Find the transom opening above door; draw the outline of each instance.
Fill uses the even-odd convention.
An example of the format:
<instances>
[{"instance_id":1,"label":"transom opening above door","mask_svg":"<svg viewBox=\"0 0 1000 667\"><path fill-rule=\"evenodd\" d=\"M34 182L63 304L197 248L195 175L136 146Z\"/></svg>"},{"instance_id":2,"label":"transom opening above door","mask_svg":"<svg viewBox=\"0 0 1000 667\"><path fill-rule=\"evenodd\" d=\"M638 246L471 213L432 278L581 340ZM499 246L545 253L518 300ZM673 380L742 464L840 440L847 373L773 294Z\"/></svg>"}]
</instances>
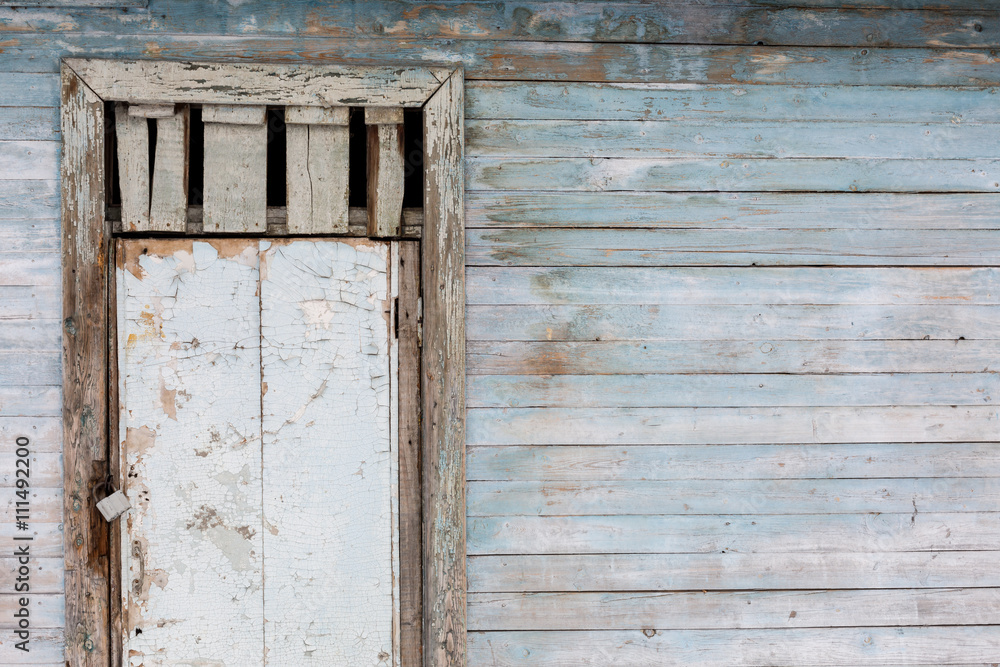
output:
<instances>
[{"instance_id":1,"label":"transom opening above door","mask_svg":"<svg viewBox=\"0 0 1000 667\"><path fill-rule=\"evenodd\" d=\"M423 142L420 110L399 107L152 104L106 102L106 123L107 215L116 233L213 234L258 234L274 236L312 234L402 238L419 238L422 216L423 180Z\"/></svg>"}]
</instances>

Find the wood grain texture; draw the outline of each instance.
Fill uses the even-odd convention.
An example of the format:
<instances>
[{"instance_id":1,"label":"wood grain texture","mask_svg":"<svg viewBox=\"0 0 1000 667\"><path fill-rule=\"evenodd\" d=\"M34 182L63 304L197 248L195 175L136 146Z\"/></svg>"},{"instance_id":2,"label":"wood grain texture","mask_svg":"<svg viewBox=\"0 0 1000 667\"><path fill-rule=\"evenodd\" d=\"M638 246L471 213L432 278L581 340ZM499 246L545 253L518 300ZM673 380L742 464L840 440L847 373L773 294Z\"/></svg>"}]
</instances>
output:
<instances>
[{"instance_id":1,"label":"wood grain texture","mask_svg":"<svg viewBox=\"0 0 1000 667\"><path fill-rule=\"evenodd\" d=\"M466 185L469 190L636 191L706 191L869 192L1000 192L1000 161L987 159L975 160L812 159L792 158L787 159L745 158L726 160L703 158L526 158L470 157L466 160Z\"/></svg>"},{"instance_id":2,"label":"wood grain texture","mask_svg":"<svg viewBox=\"0 0 1000 667\"><path fill-rule=\"evenodd\" d=\"M391 432L391 386L395 372L390 354L392 301L388 244L363 240L331 242L294 241L275 245L262 241L260 286L264 493L263 514L264 640L266 665L399 664L399 641L395 625L399 613L398 544L394 524L398 520L397 475L398 455Z\"/></svg>"},{"instance_id":3,"label":"wood grain texture","mask_svg":"<svg viewBox=\"0 0 1000 667\"><path fill-rule=\"evenodd\" d=\"M997 477L1000 452L994 443L905 443L893 444L867 442L849 444L723 445L610 445L566 446L538 445L505 447L471 446L468 453L468 481L548 481L705 480L830 479L859 479L937 477L944 478Z\"/></svg>"},{"instance_id":4,"label":"wood grain texture","mask_svg":"<svg viewBox=\"0 0 1000 667\"><path fill-rule=\"evenodd\" d=\"M216 113L224 122L206 122L204 128L205 155L204 170L204 227L206 231L229 233L264 232L266 228L266 169L267 127L263 124L264 108L259 106L252 119L249 111L224 106ZM260 124L247 124L260 115ZM205 106L202 114L213 107Z\"/></svg>"},{"instance_id":5,"label":"wood grain texture","mask_svg":"<svg viewBox=\"0 0 1000 667\"><path fill-rule=\"evenodd\" d=\"M866 122L825 121L820 126L813 121L732 120L723 116L716 120L667 123L650 120L470 120L467 124L467 154L471 156L536 157L703 158L839 158L862 159L989 159L994 157L992 125L968 125L960 122L902 123L870 120Z\"/></svg>"},{"instance_id":6,"label":"wood grain texture","mask_svg":"<svg viewBox=\"0 0 1000 667\"><path fill-rule=\"evenodd\" d=\"M783 193L757 192L752 193L584 192L560 192L505 191L468 193L467 198L467 224L468 228L563 228L765 230L843 229L858 230L994 230L1000 228L1000 219L994 207L994 194L975 194Z\"/></svg>"},{"instance_id":7,"label":"wood grain texture","mask_svg":"<svg viewBox=\"0 0 1000 667\"><path fill-rule=\"evenodd\" d=\"M108 544L107 525L92 506L91 487L107 475L108 447L107 365L108 233L104 218L104 104L70 67L62 66L61 112L63 147L61 164L63 249L62 276L63 360L63 442L68 443L63 455L64 477L64 520L66 611L65 660L70 667L99 667L109 651ZM61 635L58 657L62 656Z\"/></svg>"},{"instance_id":8,"label":"wood grain texture","mask_svg":"<svg viewBox=\"0 0 1000 667\"><path fill-rule=\"evenodd\" d=\"M1000 513L914 513L903 514L738 515L732 514L697 516L602 516L548 517L528 516L470 517L468 524L468 551L470 555L530 554L647 553L723 553L731 551L746 553L832 552L997 551L1000 541L996 529L1000 521Z\"/></svg>"},{"instance_id":9,"label":"wood grain texture","mask_svg":"<svg viewBox=\"0 0 1000 667\"><path fill-rule=\"evenodd\" d=\"M462 666L466 664L465 595L466 589L465 530L465 340L464 319L465 291L463 171L464 81L461 69L444 82L424 108L425 222L421 253L423 322L422 377L424 548L424 667Z\"/></svg>"},{"instance_id":10,"label":"wood grain texture","mask_svg":"<svg viewBox=\"0 0 1000 667\"><path fill-rule=\"evenodd\" d=\"M703 629L797 628L962 625L995 624L1000 612L1000 590L993 588L968 589L919 589L825 591L819 590L740 592L600 593L470 594L469 599L469 631L544 630L634 630L638 628L664 628L672 630Z\"/></svg>"},{"instance_id":11,"label":"wood grain texture","mask_svg":"<svg viewBox=\"0 0 1000 667\"><path fill-rule=\"evenodd\" d=\"M349 227L349 129L347 124L286 124L287 203L288 207L287 218L288 232L294 234L341 234L347 232Z\"/></svg>"},{"instance_id":12,"label":"wood grain texture","mask_svg":"<svg viewBox=\"0 0 1000 667\"><path fill-rule=\"evenodd\" d=\"M799 341L758 339L733 341L652 341L524 342L472 341L467 344L469 374L550 375L665 373L771 373L794 374L891 373L965 373L994 372L988 352L997 346L993 341L933 340L850 340Z\"/></svg>"},{"instance_id":13,"label":"wood grain texture","mask_svg":"<svg viewBox=\"0 0 1000 667\"><path fill-rule=\"evenodd\" d=\"M498 265L549 266L706 266L717 265L740 266L806 266L810 265L863 266L994 266L1000 263L1000 254L994 250L1000 245L1000 231L988 230L797 230L586 230L534 229L492 230L468 230L467 261L472 266Z\"/></svg>"},{"instance_id":14,"label":"wood grain texture","mask_svg":"<svg viewBox=\"0 0 1000 667\"><path fill-rule=\"evenodd\" d=\"M888 408L684 408L548 408L470 409L467 419L468 445L624 444L637 445L673 444L838 443L861 442L994 442L1000 413L994 406L940 407L927 406L907 407L895 406Z\"/></svg>"},{"instance_id":15,"label":"wood grain texture","mask_svg":"<svg viewBox=\"0 0 1000 667\"><path fill-rule=\"evenodd\" d=\"M187 218L189 158L188 154L189 134L189 110L187 105L181 105L175 112L174 105L168 105L165 109L170 111L170 115L159 116L156 121L157 135L155 149L150 208L150 230L181 233L186 228Z\"/></svg>"},{"instance_id":16,"label":"wood grain texture","mask_svg":"<svg viewBox=\"0 0 1000 667\"><path fill-rule=\"evenodd\" d=\"M818 86L796 85L753 86L730 84L604 83L515 81L475 81L468 84L465 114L471 119L522 120L585 120L693 122L746 121L851 121L861 123L996 123L1000 118L990 88L980 88L829 85Z\"/></svg>"},{"instance_id":17,"label":"wood grain texture","mask_svg":"<svg viewBox=\"0 0 1000 667\"><path fill-rule=\"evenodd\" d=\"M996 587L999 576L989 565L997 556L997 552L979 551L929 551L906 553L877 552L869 553L834 552L819 554L801 553L647 554L599 555L470 556L469 561L470 593L591 592L813 589L912 589L954 587Z\"/></svg>"},{"instance_id":18,"label":"wood grain texture","mask_svg":"<svg viewBox=\"0 0 1000 667\"><path fill-rule=\"evenodd\" d=\"M255 57L292 67L310 64L328 67L331 60L386 68L396 80L408 75L398 73L401 65L423 71L427 63L440 63L442 58L464 68L470 79L654 83L853 85L934 86L992 86L1000 82L994 60L988 51L923 48L828 48L606 43L578 44L571 49L562 44L515 40L450 40L444 51L439 40L390 41L377 39L227 36L110 34L104 35L74 35L71 43L30 31L17 37L17 44L6 48L0 68L6 72L56 72L58 58L85 52L89 58L160 58L175 61L225 61L236 64ZM147 90L142 71L134 70L118 84L104 75L97 80L114 86L110 99L131 99L127 93L143 94ZM384 78L373 83L376 93L355 90L358 105L395 105L394 101L385 101ZM324 101L308 94L292 100L275 93L266 103L324 105ZM240 103L246 98L230 89L213 93L215 103ZM171 65L183 80L188 64ZM414 102L402 106L419 106L421 95L414 95ZM202 93L196 89L188 93L192 98Z\"/></svg>"},{"instance_id":19,"label":"wood grain texture","mask_svg":"<svg viewBox=\"0 0 1000 667\"><path fill-rule=\"evenodd\" d=\"M386 237L400 235L405 171L403 126L401 122L402 110L397 114L371 114L366 108L367 140L368 232L371 237ZM382 120L395 120L397 115L399 122L389 123L376 122Z\"/></svg>"},{"instance_id":20,"label":"wood grain texture","mask_svg":"<svg viewBox=\"0 0 1000 667\"><path fill-rule=\"evenodd\" d=\"M773 268L767 267L725 268L561 267L471 267L468 271L468 304L631 304L635 305L694 304L734 305L793 304L807 305L830 304L886 305L897 304L950 304L979 305L1000 304L1000 295L994 287L1000 277L1000 271L993 268L852 268L848 270L834 267Z\"/></svg>"},{"instance_id":21,"label":"wood grain texture","mask_svg":"<svg viewBox=\"0 0 1000 667\"><path fill-rule=\"evenodd\" d=\"M334 66L302 68L292 65L229 64L222 69L211 63L156 61L130 61L113 63L99 60L69 59L68 63L102 98L153 103L165 101L228 105L255 104L330 106L336 104L420 106L448 75L450 70L435 67L421 68Z\"/></svg>"},{"instance_id":22,"label":"wood grain texture","mask_svg":"<svg viewBox=\"0 0 1000 667\"><path fill-rule=\"evenodd\" d=\"M565 3L534 0L514 6L472 4L453 0L437 3L373 1L343 3L342 11L315 7L304 1L286 3L282 12L275 12L261 0L234 7L211 7L200 11L153 0L148 9L159 21L140 20L129 14L100 14L69 8L56 12L28 14L9 10L0 14L10 32L32 29L47 33L88 32L117 34L128 30L145 36L159 32L201 34L251 34L261 36L360 36L390 40L436 39L441 40L529 39L544 42L594 42L824 45L989 48L1000 43L996 3L948 2L800 2L798 6L753 0L656 6L630 1ZM86 0L76 5L146 5L140 0L118 3L107 0ZM27 0L24 5L46 4L40 0Z\"/></svg>"},{"instance_id":23,"label":"wood grain texture","mask_svg":"<svg viewBox=\"0 0 1000 667\"><path fill-rule=\"evenodd\" d=\"M561 516L612 515L618 516L671 514L684 515L748 513L761 514L800 514L905 513L917 508L923 512L992 512L1000 501L1000 483L995 478L921 479L876 478L868 480L782 480L752 481L736 480L707 484L703 480L677 481L552 482L548 481L506 482L470 482L468 490L468 516Z\"/></svg>"},{"instance_id":24,"label":"wood grain texture","mask_svg":"<svg viewBox=\"0 0 1000 667\"><path fill-rule=\"evenodd\" d=\"M1000 380L995 373L942 373L795 375L747 373L694 375L676 374L566 375L468 375L467 380L467 404L469 408L536 407L570 408L605 407L727 407L925 405L994 405L1000 402Z\"/></svg>"},{"instance_id":25,"label":"wood grain texture","mask_svg":"<svg viewBox=\"0 0 1000 667\"><path fill-rule=\"evenodd\" d=\"M470 660L500 666L506 665L560 667L610 664L620 660L636 667L701 665L711 667L730 665L734 655L745 664L765 664L783 667L849 665L921 665L932 659L934 665L990 662L1000 648L1000 628L996 626L963 627L959 626L932 626L919 628L774 629L749 631L720 630L685 631L653 630L650 638L641 630L584 633L576 632L517 632L469 633Z\"/></svg>"},{"instance_id":26,"label":"wood grain texture","mask_svg":"<svg viewBox=\"0 0 1000 667\"><path fill-rule=\"evenodd\" d=\"M118 179L120 184L122 208L122 228L131 231L149 231L150 191L150 174L149 169L150 147L147 119L129 114L125 104L119 102L115 107L116 144L118 157Z\"/></svg>"},{"instance_id":27,"label":"wood grain texture","mask_svg":"<svg viewBox=\"0 0 1000 667\"><path fill-rule=\"evenodd\" d=\"M132 662L194 660L234 666L259 663L263 658L264 558L262 539L262 479L260 393L261 370L258 242L146 241L126 241L118 270L118 354L121 408L119 430L122 487L134 509L123 519L121 554L123 654Z\"/></svg>"},{"instance_id":28,"label":"wood grain texture","mask_svg":"<svg viewBox=\"0 0 1000 667\"><path fill-rule=\"evenodd\" d=\"M514 341L711 340L780 339L789 340L866 340L993 339L1000 328L1000 308L985 306L864 306L852 305L800 306L796 305L722 306L617 306L601 304L597 305L503 306L469 306L467 312L468 340Z\"/></svg>"},{"instance_id":29,"label":"wood grain texture","mask_svg":"<svg viewBox=\"0 0 1000 667\"><path fill-rule=\"evenodd\" d=\"M398 429L399 454L400 608L400 655L402 667L420 667L423 663L423 546L422 477L420 410L421 406L420 337L420 248L417 243L400 243L397 318L397 334L399 350L398 385L399 414Z\"/></svg>"}]
</instances>

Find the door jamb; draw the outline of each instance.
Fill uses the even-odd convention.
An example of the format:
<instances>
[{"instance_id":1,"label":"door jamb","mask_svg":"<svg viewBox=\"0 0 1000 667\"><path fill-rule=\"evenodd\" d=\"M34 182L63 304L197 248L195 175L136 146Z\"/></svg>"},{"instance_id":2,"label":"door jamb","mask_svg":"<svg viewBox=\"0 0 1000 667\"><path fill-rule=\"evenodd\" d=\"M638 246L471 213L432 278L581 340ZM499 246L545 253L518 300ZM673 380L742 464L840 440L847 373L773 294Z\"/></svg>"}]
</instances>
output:
<instances>
[{"instance_id":1,"label":"door jamb","mask_svg":"<svg viewBox=\"0 0 1000 667\"><path fill-rule=\"evenodd\" d=\"M106 667L121 657L112 655L111 626L112 595L118 595L117 573L112 577L109 528L94 507L91 490L111 473L111 444L118 435L111 416L114 359L112 230L105 214L105 102L247 104L334 106L398 106L423 109L424 170L424 228L421 235L421 275L423 347L421 351L423 550L423 662L426 667L462 666L466 664L465 461L464 198L464 83L462 70L448 67L388 67L271 65L66 59L61 66L64 524L66 609L66 664L72 667Z\"/></svg>"}]
</instances>

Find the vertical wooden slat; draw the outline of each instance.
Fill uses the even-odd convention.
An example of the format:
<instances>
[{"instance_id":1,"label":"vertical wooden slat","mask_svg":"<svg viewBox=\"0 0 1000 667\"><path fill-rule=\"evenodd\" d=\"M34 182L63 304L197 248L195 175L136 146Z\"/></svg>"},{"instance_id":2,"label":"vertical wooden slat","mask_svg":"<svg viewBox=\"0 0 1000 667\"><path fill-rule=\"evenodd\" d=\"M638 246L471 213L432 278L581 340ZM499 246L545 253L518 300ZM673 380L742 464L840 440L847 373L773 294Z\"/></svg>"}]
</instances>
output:
<instances>
[{"instance_id":1,"label":"vertical wooden slat","mask_svg":"<svg viewBox=\"0 0 1000 667\"><path fill-rule=\"evenodd\" d=\"M424 107L425 185L425 227L422 240L423 346L422 350L424 558L425 667L465 666L466 660L465 390L465 332L464 325L465 283L464 263L463 74L458 70L441 86Z\"/></svg>"},{"instance_id":2,"label":"vertical wooden slat","mask_svg":"<svg viewBox=\"0 0 1000 667\"><path fill-rule=\"evenodd\" d=\"M209 232L242 233L250 232L257 233L266 231L266 151L267 147L266 106L253 106L204 105L203 110L204 132L204 231Z\"/></svg>"},{"instance_id":3,"label":"vertical wooden slat","mask_svg":"<svg viewBox=\"0 0 1000 667\"><path fill-rule=\"evenodd\" d=\"M157 135L155 148L150 211L150 229L157 231L185 232L187 218L188 158L189 108L182 104L172 116L157 117Z\"/></svg>"},{"instance_id":4,"label":"vertical wooden slat","mask_svg":"<svg viewBox=\"0 0 1000 667\"><path fill-rule=\"evenodd\" d=\"M117 103L115 107L119 182L122 202L121 211L123 229L127 231L147 231L149 227L150 191L149 164L149 138L147 118L130 115L127 106L123 103Z\"/></svg>"},{"instance_id":5,"label":"vertical wooden slat","mask_svg":"<svg viewBox=\"0 0 1000 667\"><path fill-rule=\"evenodd\" d=\"M397 310L399 357L398 375L399 417L398 426L399 464L400 582L401 658L402 667L418 667L423 664L422 647L422 546L420 420L420 353L418 341L418 314L420 291L420 244L412 242L401 242L400 246L399 277L399 293Z\"/></svg>"},{"instance_id":6,"label":"vertical wooden slat","mask_svg":"<svg viewBox=\"0 0 1000 667\"><path fill-rule=\"evenodd\" d=\"M288 232L295 234L347 233L348 229L349 170L349 127L350 109L346 107L323 108L317 107L287 107L286 111Z\"/></svg>"},{"instance_id":7,"label":"vertical wooden slat","mask_svg":"<svg viewBox=\"0 0 1000 667\"><path fill-rule=\"evenodd\" d=\"M104 163L104 104L73 71L63 64L61 85L63 266L63 372L64 514L66 613L66 664L72 667L106 667L109 649L108 634L108 527L93 506L90 488L107 474L107 368L108 240L105 222Z\"/></svg>"},{"instance_id":8,"label":"vertical wooden slat","mask_svg":"<svg viewBox=\"0 0 1000 667\"><path fill-rule=\"evenodd\" d=\"M367 126L367 180L368 232L370 236L381 237L396 236L400 234L404 180L403 110L399 108L376 108L370 107L365 109L365 119Z\"/></svg>"}]
</instances>

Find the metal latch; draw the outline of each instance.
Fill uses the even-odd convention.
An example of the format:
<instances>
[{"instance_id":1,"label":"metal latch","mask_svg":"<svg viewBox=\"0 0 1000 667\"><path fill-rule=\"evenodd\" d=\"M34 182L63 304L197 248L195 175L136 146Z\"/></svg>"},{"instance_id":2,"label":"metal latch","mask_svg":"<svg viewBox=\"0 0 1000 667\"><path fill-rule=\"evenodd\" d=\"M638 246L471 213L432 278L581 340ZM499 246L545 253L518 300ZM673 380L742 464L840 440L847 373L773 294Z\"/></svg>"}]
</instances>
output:
<instances>
[{"instance_id":1,"label":"metal latch","mask_svg":"<svg viewBox=\"0 0 1000 667\"><path fill-rule=\"evenodd\" d=\"M125 494L120 490L115 489L110 476L104 481L94 486L92 493L97 508L105 519L109 522L113 521L128 511L131 507ZM108 493L103 499L98 501L98 492L103 489Z\"/></svg>"}]
</instances>

